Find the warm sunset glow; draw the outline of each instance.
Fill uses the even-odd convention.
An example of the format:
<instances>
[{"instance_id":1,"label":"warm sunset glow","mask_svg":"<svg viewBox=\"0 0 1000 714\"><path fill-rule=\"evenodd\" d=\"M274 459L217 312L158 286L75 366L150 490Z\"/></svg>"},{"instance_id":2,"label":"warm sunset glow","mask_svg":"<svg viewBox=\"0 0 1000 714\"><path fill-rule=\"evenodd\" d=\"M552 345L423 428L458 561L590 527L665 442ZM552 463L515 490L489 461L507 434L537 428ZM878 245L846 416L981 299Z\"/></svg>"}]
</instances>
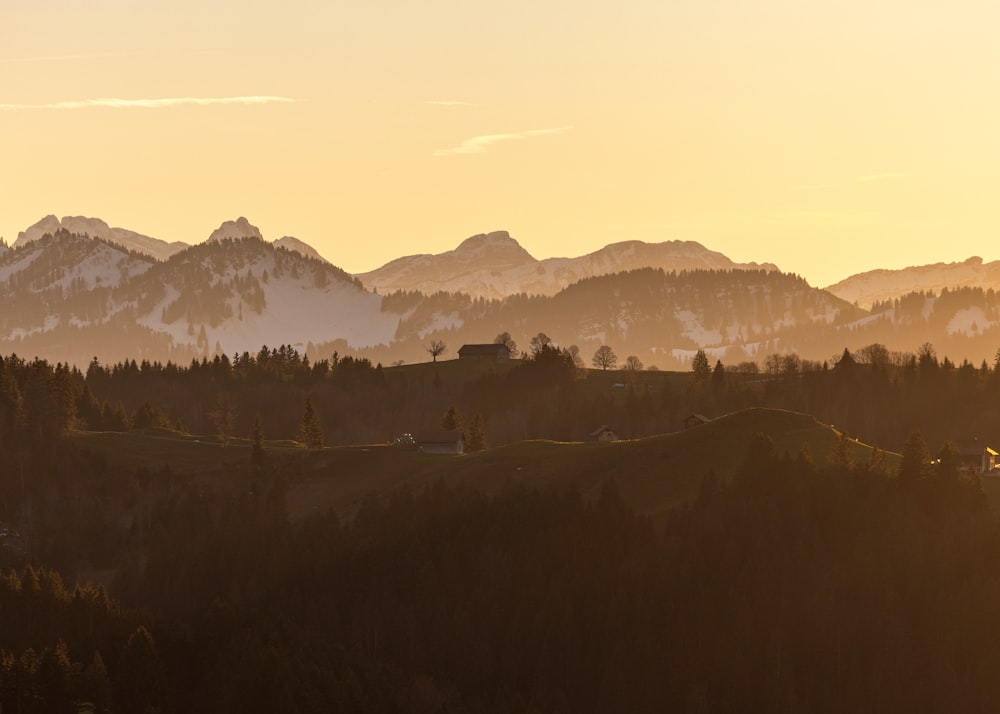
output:
<instances>
[{"instance_id":1,"label":"warm sunset glow","mask_svg":"<svg viewBox=\"0 0 1000 714\"><path fill-rule=\"evenodd\" d=\"M187 0L159 4L107 1L7 0L0 15L0 234L9 242L45 214L92 216L166 241L200 242L223 221L244 214L270 239L293 234L348 271L364 272L402 254L446 251L471 234L506 229L534 256L579 255L614 241L692 239L739 261L771 261L821 287L863 270L969 258L997 259L1000 97L996 89L1000 12L994 4L965 0L952 3L720 1L700 2L512 2L488 5L460 0L360 2Z\"/></svg>"}]
</instances>

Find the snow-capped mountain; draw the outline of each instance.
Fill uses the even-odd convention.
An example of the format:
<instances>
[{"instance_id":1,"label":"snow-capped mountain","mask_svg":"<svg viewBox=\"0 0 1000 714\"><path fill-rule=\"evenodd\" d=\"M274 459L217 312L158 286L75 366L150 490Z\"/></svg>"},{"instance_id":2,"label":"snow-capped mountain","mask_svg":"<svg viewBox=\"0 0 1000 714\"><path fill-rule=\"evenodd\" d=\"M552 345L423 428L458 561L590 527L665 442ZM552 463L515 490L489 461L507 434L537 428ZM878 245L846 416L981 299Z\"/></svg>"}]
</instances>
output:
<instances>
[{"instance_id":1,"label":"snow-capped mountain","mask_svg":"<svg viewBox=\"0 0 1000 714\"><path fill-rule=\"evenodd\" d=\"M375 270L357 275L365 285L382 293L400 290L432 294L439 291L464 292L474 297L499 298L522 293L551 296L571 284L585 278L646 267L659 268L666 271L755 269L778 270L773 264L737 264L725 256L692 241L672 241L654 244L632 241L611 244L595 252L578 257L537 260L504 230L469 237L454 250L435 255L421 254L399 258Z\"/></svg>"},{"instance_id":2,"label":"snow-capped mountain","mask_svg":"<svg viewBox=\"0 0 1000 714\"><path fill-rule=\"evenodd\" d=\"M896 299L911 292L928 291L939 293L945 288L972 287L1000 290L1000 260L984 264L980 257L973 257L963 262L934 264L895 270L880 269L853 275L825 289L843 299L868 309L875 303Z\"/></svg>"},{"instance_id":3,"label":"snow-capped mountain","mask_svg":"<svg viewBox=\"0 0 1000 714\"><path fill-rule=\"evenodd\" d=\"M942 354L979 361L993 358L1000 336L1000 293L979 288L943 289L937 293L912 292L869 311L772 268L732 270L732 262L696 244L615 244L582 259L535 260L507 234L476 235L445 256L420 256L391 263L402 279L420 263L439 271L437 291L366 291L361 282L289 239L268 243L258 236L232 238L226 232L256 230L245 219L224 224L215 237L160 261L104 239L74 235L65 229L27 240L0 256L0 354L15 352L83 365L96 355L103 361L138 359L185 361L206 356L259 350L261 346L289 344L317 356L354 353L384 362L425 360L428 341L443 340L454 352L464 342L486 342L506 330L523 346L538 332L546 332L559 346L577 345L585 358L602 344L667 369L684 368L698 348L729 365L791 351L809 360L829 361L846 347L853 350L879 342L892 351L909 352L930 341ZM584 267L595 272L654 261L667 253L674 257L671 271L647 267L586 277L550 295L531 295L522 287L510 297L485 301L465 292L444 292L449 276L505 276L513 282L521 270L534 273L551 290L551 268L566 262L566 276ZM976 276L992 268L969 260L962 267Z\"/></svg>"},{"instance_id":4,"label":"snow-capped mountain","mask_svg":"<svg viewBox=\"0 0 1000 714\"><path fill-rule=\"evenodd\" d=\"M60 220L54 215L48 215L19 234L12 247L16 248L36 240L47 234L52 235L61 229L80 236L86 235L92 238L99 238L122 246L129 250L149 255L159 260L164 260L188 246L181 242L170 243L122 228L113 228L101 219L78 216L66 216Z\"/></svg>"},{"instance_id":5,"label":"snow-capped mountain","mask_svg":"<svg viewBox=\"0 0 1000 714\"><path fill-rule=\"evenodd\" d=\"M113 288L146 272L156 262L151 258L131 252L116 244L72 234L61 228L53 235L46 235L4 255L0 262L0 285L13 283L26 286L27 292L36 294L52 290L71 290L78 293L98 288Z\"/></svg>"},{"instance_id":6,"label":"snow-capped mountain","mask_svg":"<svg viewBox=\"0 0 1000 714\"><path fill-rule=\"evenodd\" d=\"M162 261L191 246L182 241L168 242L122 228L113 228L101 219L76 216L68 216L61 219L49 214L19 234L12 248L24 246L46 235L53 235L61 230L75 235L101 239ZM225 221L209 235L207 242L248 237L263 238L260 230L243 217L234 220ZM275 246L294 251L304 256L327 262L311 245L297 238L286 236L274 241ZM0 256L9 248L0 241Z\"/></svg>"},{"instance_id":7,"label":"snow-capped mountain","mask_svg":"<svg viewBox=\"0 0 1000 714\"><path fill-rule=\"evenodd\" d=\"M198 245L157 267L136 287L149 307L137 316L139 324L170 335L175 345L198 346L199 339L213 347L217 342L227 353L258 349L265 344L305 344L309 341L339 339L356 348L391 342L400 318L380 310L380 298L366 291L346 273L327 263L277 249L257 237Z\"/></svg>"},{"instance_id":8,"label":"snow-capped mountain","mask_svg":"<svg viewBox=\"0 0 1000 714\"><path fill-rule=\"evenodd\" d=\"M381 298L364 290L360 283L329 263L277 248L257 238L212 241L188 248L161 263L99 239L91 239L59 230L0 256L0 345L19 352L27 339L38 354L50 353L56 359L80 362L88 352L115 359L146 355L160 360L210 353L217 348L229 353L261 349L261 345L302 344L312 341L342 341L346 348L359 349L393 341L401 317L381 309Z\"/></svg>"}]
</instances>

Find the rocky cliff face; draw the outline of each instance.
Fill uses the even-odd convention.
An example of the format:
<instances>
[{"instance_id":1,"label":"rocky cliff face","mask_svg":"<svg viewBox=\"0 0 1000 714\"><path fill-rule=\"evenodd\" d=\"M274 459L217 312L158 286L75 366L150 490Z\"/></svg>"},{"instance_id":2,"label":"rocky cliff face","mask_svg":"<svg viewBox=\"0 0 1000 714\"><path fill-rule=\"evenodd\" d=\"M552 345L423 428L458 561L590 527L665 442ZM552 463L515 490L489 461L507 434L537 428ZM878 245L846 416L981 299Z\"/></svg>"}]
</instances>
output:
<instances>
[{"instance_id":1,"label":"rocky cliff face","mask_svg":"<svg viewBox=\"0 0 1000 714\"><path fill-rule=\"evenodd\" d=\"M246 218L241 216L236 221L226 221L221 224L220 227L214 230L206 241L211 242L227 239L238 239L246 237L263 238L259 229L250 223Z\"/></svg>"}]
</instances>

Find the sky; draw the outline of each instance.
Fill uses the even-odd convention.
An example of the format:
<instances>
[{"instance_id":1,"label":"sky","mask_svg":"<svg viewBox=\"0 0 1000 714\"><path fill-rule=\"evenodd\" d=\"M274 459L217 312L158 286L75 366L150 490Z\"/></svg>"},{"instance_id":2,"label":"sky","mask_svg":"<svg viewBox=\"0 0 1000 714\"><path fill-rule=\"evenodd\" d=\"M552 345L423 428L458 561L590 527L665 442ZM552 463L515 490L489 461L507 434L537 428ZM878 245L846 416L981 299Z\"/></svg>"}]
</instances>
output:
<instances>
[{"instance_id":1,"label":"sky","mask_svg":"<svg viewBox=\"0 0 1000 714\"><path fill-rule=\"evenodd\" d=\"M838 0L508 0L502 4L468 0L175 0L166 4L124 0L3 0L0 10L0 235L8 241L46 214L90 216L164 240L198 243L223 221L246 215L269 240L293 234L348 272L365 272L404 254L446 252L470 235L506 229L535 257L580 255L616 241L695 240L738 261L772 262L820 287L865 270L1000 256L1000 42L1000 4L985 0Z\"/></svg>"}]
</instances>

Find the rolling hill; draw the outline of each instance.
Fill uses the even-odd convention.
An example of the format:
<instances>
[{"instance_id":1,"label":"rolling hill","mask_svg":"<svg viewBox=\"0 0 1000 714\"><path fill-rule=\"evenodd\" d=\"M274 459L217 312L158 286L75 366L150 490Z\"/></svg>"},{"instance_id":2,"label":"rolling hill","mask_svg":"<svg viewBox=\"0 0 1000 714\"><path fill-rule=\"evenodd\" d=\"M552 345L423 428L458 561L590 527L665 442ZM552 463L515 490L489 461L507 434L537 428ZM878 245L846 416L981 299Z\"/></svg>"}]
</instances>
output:
<instances>
[{"instance_id":1,"label":"rolling hill","mask_svg":"<svg viewBox=\"0 0 1000 714\"><path fill-rule=\"evenodd\" d=\"M423 489L439 482L468 485L491 494L512 483L533 487L575 490L588 497L595 496L609 479L614 480L627 503L640 512L659 517L696 496L702 479L709 472L728 480L740 466L750 440L759 432L772 438L778 451L794 455L805 449L817 464L825 464L841 433L810 416L783 410L753 408L730 414L693 429L636 440L607 443L527 441L462 456L428 455L383 444L330 448L313 455L291 442L267 442L267 453L273 458L308 459L307 477L290 485L287 497L289 514L295 519L329 508L349 517L368 496L390 494L395 488ZM75 432L73 442L112 461L155 471L166 464L175 472L211 479L224 460L239 462L250 458L247 440L236 440L224 451L215 437L193 436L162 430L144 432L116 433ZM856 462L867 464L873 447L850 441L851 455ZM898 457L888 454L890 465Z\"/></svg>"}]
</instances>

